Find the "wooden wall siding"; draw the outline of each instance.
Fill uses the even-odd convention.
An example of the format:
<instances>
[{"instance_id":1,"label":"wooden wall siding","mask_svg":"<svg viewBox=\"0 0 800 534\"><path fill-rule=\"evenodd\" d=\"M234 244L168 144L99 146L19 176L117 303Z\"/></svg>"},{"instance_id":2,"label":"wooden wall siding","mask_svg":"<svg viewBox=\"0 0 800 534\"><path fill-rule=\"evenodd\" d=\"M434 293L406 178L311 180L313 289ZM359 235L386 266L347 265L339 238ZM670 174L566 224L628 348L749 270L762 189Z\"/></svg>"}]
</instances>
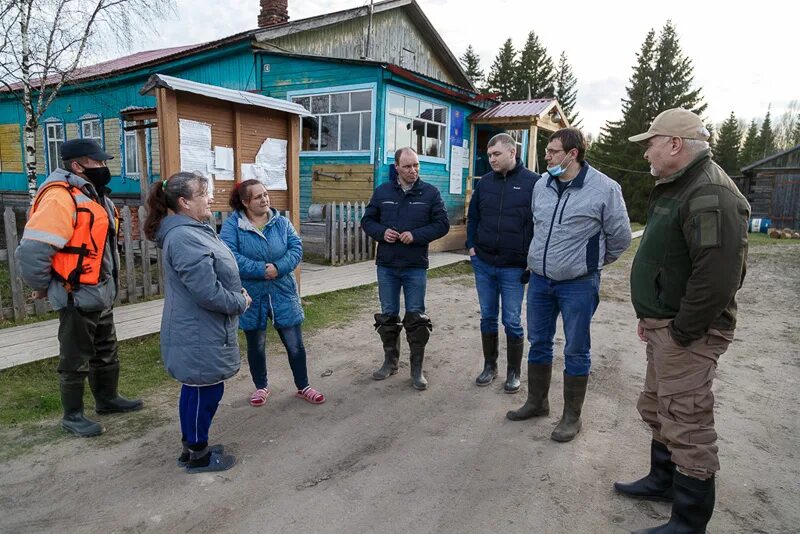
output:
<instances>
[{"instance_id":1,"label":"wooden wall siding","mask_svg":"<svg viewBox=\"0 0 800 534\"><path fill-rule=\"evenodd\" d=\"M320 157L314 156L308 157L300 156L300 212L301 220L307 220L309 207L313 202L313 167L320 165L370 165L369 155L364 156L352 157L338 157L334 156L326 157Z\"/></svg>"},{"instance_id":2,"label":"wooden wall siding","mask_svg":"<svg viewBox=\"0 0 800 534\"><path fill-rule=\"evenodd\" d=\"M1 172L23 172L22 149L20 134L21 130L19 124L2 124L0 127L0 159L2 162Z\"/></svg>"},{"instance_id":3,"label":"wooden wall siding","mask_svg":"<svg viewBox=\"0 0 800 534\"><path fill-rule=\"evenodd\" d=\"M150 135L150 143L151 165L151 181L153 181L153 177L160 176L160 157L159 136L158 127L149 129Z\"/></svg>"},{"instance_id":4,"label":"wooden wall siding","mask_svg":"<svg viewBox=\"0 0 800 534\"><path fill-rule=\"evenodd\" d=\"M377 83L380 79L381 69L376 66L345 65L340 63L296 58L288 58L283 56L270 54L262 54L262 61L265 66L269 64L269 72L262 72L262 93L275 98L286 99L287 92L305 89L326 89L331 87L371 83Z\"/></svg>"},{"instance_id":5,"label":"wooden wall siding","mask_svg":"<svg viewBox=\"0 0 800 534\"><path fill-rule=\"evenodd\" d=\"M369 54L370 59L396 64L445 82L456 83L432 50L425 37L402 10L394 10L374 15L372 37ZM363 17L339 24L277 38L270 42L295 53L312 55L356 59L363 55L363 48L366 32L367 18ZM402 60L402 51L404 47L415 52L415 61L412 65Z\"/></svg>"},{"instance_id":6,"label":"wooden wall siding","mask_svg":"<svg viewBox=\"0 0 800 534\"><path fill-rule=\"evenodd\" d=\"M116 118L104 119L104 128L105 150L108 154L114 156L114 159L108 161L107 164L112 176L118 176L121 174L122 164L121 135L120 121Z\"/></svg>"},{"instance_id":7,"label":"wooden wall siding","mask_svg":"<svg viewBox=\"0 0 800 534\"><path fill-rule=\"evenodd\" d=\"M66 123L66 140L75 139L81 137L79 132L78 123Z\"/></svg>"},{"instance_id":8,"label":"wooden wall siding","mask_svg":"<svg viewBox=\"0 0 800 534\"><path fill-rule=\"evenodd\" d=\"M36 130L35 142L36 152L36 170L37 174L42 175L46 174L47 170L46 159L47 156L45 151L44 138L44 132L42 126L38 126Z\"/></svg>"},{"instance_id":9,"label":"wooden wall siding","mask_svg":"<svg viewBox=\"0 0 800 534\"><path fill-rule=\"evenodd\" d=\"M770 218L773 219L773 226L781 228L790 228L794 230L800 230L800 172L793 173L783 173L774 175L774 192L772 198L772 207Z\"/></svg>"},{"instance_id":10,"label":"wooden wall siding","mask_svg":"<svg viewBox=\"0 0 800 534\"><path fill-rule=\"evenodd\" d=\"M374 189L374 166L369 164L363 165L343 164L339 165L312 165L312 203L349 202L368 202Z\"/></svg>"},{"instance_id":11,"label":"wooden wall siding","mask_svg":"<svg viewBox=\"0 0 800 534\"><path fill-rule=\"evenodd\" d=\"M288 139L289 134L286 114L276 111L263 108L256 109L243 107L239 107L239 112L241 123L241 140L240 157L242 163L254 163L256 155L262 144L267 138L280 139ZM288 193L288 190L270 190L269 193L271 206L281 211L290 209ZM287 167L287 186L290 179Z\"/></svg>"}]
</instances>

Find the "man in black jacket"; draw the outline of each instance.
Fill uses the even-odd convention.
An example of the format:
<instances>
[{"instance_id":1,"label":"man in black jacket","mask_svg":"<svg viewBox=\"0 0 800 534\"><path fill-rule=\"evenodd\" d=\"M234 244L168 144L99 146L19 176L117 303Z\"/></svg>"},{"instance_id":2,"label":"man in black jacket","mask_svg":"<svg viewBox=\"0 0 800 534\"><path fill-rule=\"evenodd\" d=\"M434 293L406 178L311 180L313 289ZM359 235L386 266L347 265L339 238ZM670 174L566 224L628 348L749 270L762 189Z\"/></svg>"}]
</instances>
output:
<instances>
[{"instance_id":1,"label":"man in black jacket","mask_svg":"<svg viewBox=\"0 0 800 534\"><path fill-rule=\"evenodd\" d=\"M507 375L504 391L515 394L520 388L521 363L524 346L524 332L521 322L521 308L524 292L523 276L526 272L528 250L533 234L531 204L533 185L541 176L528 170L516 156L516 146L513 138L502 132L492 137L488 144L489 161L493 171L483 176L475 187L469 205L467 228L467 245L475 275L481 314L480 326L485 367L476 380L477 386L488 386L497 375L498 346L498 316L502 299L502 318L507 340Z\"/></svg>"},{"instance_id":2,"label":"man in black jacket","mask_svg":"<svg viewBox=\"0 0 800 534\"><path fill-rule=\"evenodd\" d=\"M363 230L378 243L376 259L379 294L382 309L380 314L375 314L375 327L381 338L384 349L384 364L371 375L377 380L382 380L397 372L400 346L400 332L405 327L410 350L411 375L414 389L423 390L427 388L427 381L422 372L424 352L433 325L425 312L425 298L429 243L446 235L449 230L447 213L439 191L433 186L419 179L419 162L416 152L410 148L400 148L395 154L396 179L383 184L374 191L361 222ZM406 314L400 322L400 290L403 290Z\"/></svg>"}]
</instances>

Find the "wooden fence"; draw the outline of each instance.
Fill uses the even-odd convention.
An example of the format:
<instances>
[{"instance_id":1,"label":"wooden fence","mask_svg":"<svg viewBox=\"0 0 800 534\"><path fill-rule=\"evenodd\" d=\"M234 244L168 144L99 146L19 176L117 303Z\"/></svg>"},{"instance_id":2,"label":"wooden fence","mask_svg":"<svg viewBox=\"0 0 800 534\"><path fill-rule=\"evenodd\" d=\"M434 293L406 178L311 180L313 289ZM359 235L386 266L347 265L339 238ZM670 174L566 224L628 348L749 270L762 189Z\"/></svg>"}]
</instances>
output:
<instances>
[{"instance_id":1,"label":"wooden fence","mask_svg":"<svg viewBox=\"0 0 800 534\"><path fill-rule=\"evenodd\" d=\"M364 214L366 206L364 202L330 203L326 205L325 214L325 259L334 265L339 265L363 261L375 258L375 242L361 229L360 222Z\"/></svg>"},{"instance_id":2,"label":"wooden fence","mask_svg":"<svg viewBox=\"0 0 800 534\"><path fill-rule=\"evenodd\" d=\"M138 232L134 232L134 220L130 207L126 206L121 209L120 255L121 261L120 283L121 287L117 299L117 303L134 303L140 300L163 294L164 285L161 264L161 254L153 242L143 239L145 213L144 207L138 207ZM5 263L2 267L7 267L9 282L0 289L0 320L12 319L18 322L30 315L43 315L52 309L46 299L34 300L31 296L31 290L22 282L14 260L14 251L19 243L16 215L11 207L6 207L3 214L5 230L6 249L0 250L0 264ZM138 235L141 239L134 239Z\"/></svg>"}]
</instances>

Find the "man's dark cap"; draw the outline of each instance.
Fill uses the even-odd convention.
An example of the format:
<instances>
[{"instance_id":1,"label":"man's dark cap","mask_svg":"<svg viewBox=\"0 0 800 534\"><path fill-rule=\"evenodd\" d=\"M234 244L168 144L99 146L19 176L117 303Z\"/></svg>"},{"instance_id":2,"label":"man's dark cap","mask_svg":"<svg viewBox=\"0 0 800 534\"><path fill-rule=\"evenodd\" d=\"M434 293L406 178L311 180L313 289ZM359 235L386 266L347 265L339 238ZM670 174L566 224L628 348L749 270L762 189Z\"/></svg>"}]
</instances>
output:
<instances>
[{"instance_id":1,"label":"man's dark cap","mask_svg":"<svg viewBox=\"0 0 800 534\"><path fill-rule=\"evenodd\" d=\"M114 156L107 154L97 142L91 139L72 139L63 143L60 148L60 155L62 160L68 160L81 157L88 157L97 161L103 161L113 159Z\"/></svg>"}]
</instances>

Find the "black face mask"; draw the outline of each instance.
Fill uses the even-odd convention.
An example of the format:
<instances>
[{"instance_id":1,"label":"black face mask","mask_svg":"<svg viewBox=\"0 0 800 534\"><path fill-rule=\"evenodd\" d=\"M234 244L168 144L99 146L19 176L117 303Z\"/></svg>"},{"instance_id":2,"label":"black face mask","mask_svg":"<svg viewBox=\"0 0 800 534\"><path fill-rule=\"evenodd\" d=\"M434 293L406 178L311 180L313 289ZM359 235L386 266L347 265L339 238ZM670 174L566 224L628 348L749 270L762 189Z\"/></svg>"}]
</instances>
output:
<instances>
[{"instance_id":1,"label":"black face mask","mask_svg":"<svg viewBox=\"0 0 800 534\"><path fill-rule=\"evenodd\" d=\"M98 191L98 193L102 194L101 188L104 188L110 181L111 177L110 170L104 166L103 167L89 168L84 168L83 173L88 181L92 183Z\"/></svg>"}]
</instances>

